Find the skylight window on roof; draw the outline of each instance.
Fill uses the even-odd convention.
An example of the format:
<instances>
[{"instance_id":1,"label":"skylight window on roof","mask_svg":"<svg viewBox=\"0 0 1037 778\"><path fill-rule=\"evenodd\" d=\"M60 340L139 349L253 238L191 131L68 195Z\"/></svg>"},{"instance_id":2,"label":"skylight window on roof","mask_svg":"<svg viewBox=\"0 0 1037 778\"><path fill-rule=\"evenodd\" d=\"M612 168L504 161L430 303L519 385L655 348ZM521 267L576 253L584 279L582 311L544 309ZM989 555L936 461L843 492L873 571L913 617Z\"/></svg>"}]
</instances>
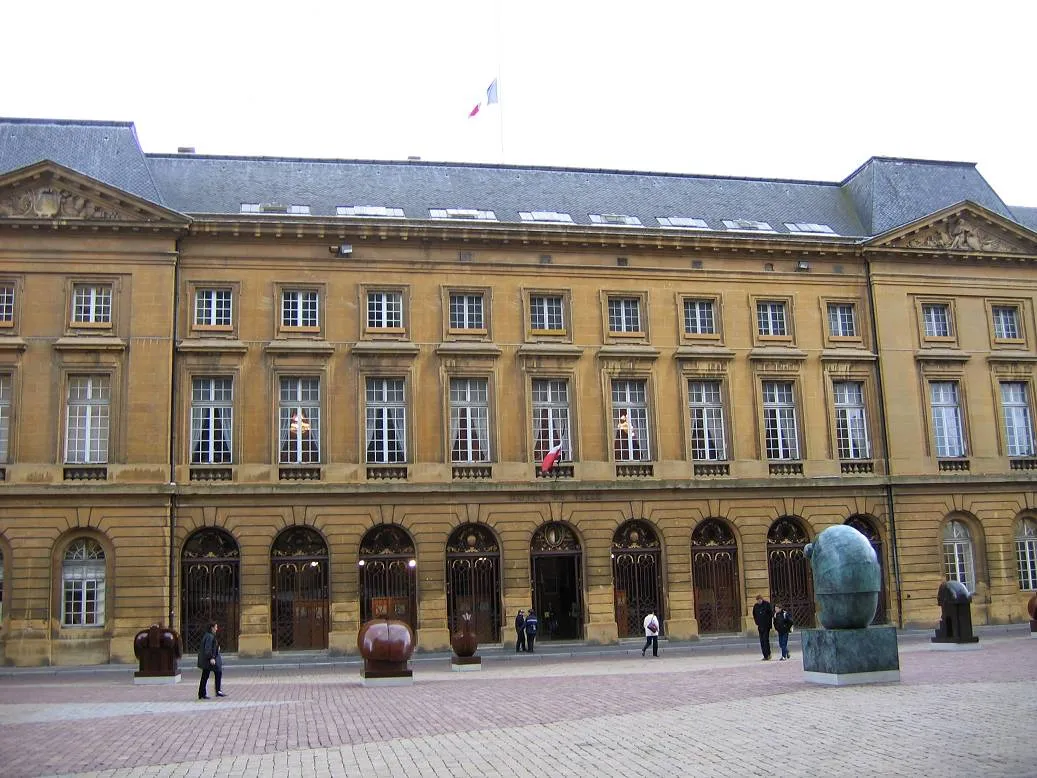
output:
<instances>
[{"instance_id":1,"label":"skylight window on roof","mask_svg":"<svg viewBox=\"0 0 1037 778\"><path fill-rule=\"evenodd\" d=\"M310 205L289 205L287 211L288 215L310 215L311 213Z\"/></svg>"},{"instance_id":2,"label":"skylight window on roof","mask_svg":"<svg viewBox=\"0 0 1037 778\"><path fill-rule=\"evenodd\" d=\"M525 222L574 223L570 214L566 213L550 211L534 211L532 212L519 212L520 219Z\"/></svg>"},{"instance_id":3,"label":"skylight window on roof","mask_svg":"<svg viewBox=\"0 0 1037 778\"><path fill-rule=\"evenodd\" d=\"M449 208L447 209L430 209L430 218L435 219L483 220L492 221L496 221L497 217L493 211L473 209L459 209Z\"/></svg>"},{"instance_id":4,"label":"skylight window on roof","mask_svg":"<svg viewBox=\"0 0 1037 778\"><path fill-rule=\"evenodd\" d=\"M785 227L792 233L802 233L823 234L836 235L835 231L829 226L825 224L811 223L785 223Z\"/></svg>"},{"instance_id":5,"label":"skylight window on roof","mask_svg":"<svg viewBox=\"0 0 1037 778\"><path fill-rule=\"evenodd\" d=\"M643 226L639 218L635 216L620 214L589 214L590 221L595 224L606 224L612 226L631 226L638 227Z\"/></svg>"},{"instance_id":6,"label":"skylight window on roof","mask_svg":"<svg viewBox=\"0 0 1037 778\"><path fill-rule=\"evenodd\" d=\"M705 230L709 229L708 225L705 220L696 218L680 217L670 216L672 217L656 217L658 222L661 226L679 228Z\"/></svg>"},{"instance_id":7,"label":"skylight window on roof","mask_svg":"<svg viewBox=\"0 0 1037 778\"><path fill-rule=\"evenodd\" d=\"M723 224L728 230L733 231L766 232L775 232L768 222L740 219L737 220L723 220Z\"/></svg>"},{"instance_id":8,"label":"skylight window on roof","mask_svg":"<svg viewBox=\"0 0 1037 778\"><path fill-rule=\"evenodd\" d=\"M261 213L261 203L240 203L240 213Z\"/></svg>"},{"instance_id":9,"label":"skylight window on roof","mask_svg":"<svg viewBox=\"0 0 1037 778\"><path fill-rule=\"evenodd\" d=\"M404 212L402 208L379 206L338 206L335 213L339 216L370 217L395 218L404 218Z\"/></svg>"}]
</instances>

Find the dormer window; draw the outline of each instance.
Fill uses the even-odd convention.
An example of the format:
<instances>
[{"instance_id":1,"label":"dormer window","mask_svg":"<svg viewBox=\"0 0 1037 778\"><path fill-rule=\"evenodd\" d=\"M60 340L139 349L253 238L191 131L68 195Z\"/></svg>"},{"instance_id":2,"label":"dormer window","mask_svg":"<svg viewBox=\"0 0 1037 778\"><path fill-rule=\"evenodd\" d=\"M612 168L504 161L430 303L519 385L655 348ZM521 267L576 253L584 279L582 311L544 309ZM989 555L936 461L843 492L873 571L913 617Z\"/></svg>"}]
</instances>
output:
<instances>
[{"instance_id":1,"label":"dormer window","mask_svg":"<svg viewBox=\"0 0 1037 778\"><path fill-rule=\"evenodd\" d=\"M258 213L262 212L261 203L240 203L240 213Z\"/></svg>"},{"instance_id":2,"label":"dormer window","mask_svg":"<svg viewBox=\"0 0 1037 778\"><path fill-rule=\"evenodd\" d=\"M707 222L702 219L685 217L672 216L668 217L656 217L660 226L667 227L686 229L705 230L709 229Z\"/></svg>"},{"instance_id":3,"label":"dormer window","mask_svg":"<svg viewBox=\"0 0 1037 778\"><path fill-rule=\"evenodd\" d=\"M359 217L402 218L405 216L402 208L379 206L338 206L336 209L336 215L340 216Z\"/></svg>"},{"instance_id":4,"label":"dormer window","mask_svg":"<svg viewBox=\"0 0 1037 778\"><path fill-rule=\"evenodd\" d=\"M532 211L530 212L519 212L520 219L524 222L570 223L574 223L570 214L566 213L550 211Z\"/></svg>"},{"instance_id":5,"label":"dormer window","mask_svg":"<svg viewBox=\"0 0 1037 778\"><path fill-rule=\"evenodd\" d=\"M724 219L723 223L726 229L730 231L761 232L774 232L769 223L760 221L748 220L744 219L730 220Z\"/></svg>"},{"instance_id":6,"label":"dormer window","mask_svg":"<svg viewBox=\"0 0 1037 778\"><path fill-rule=\"evenodd\" d=\"M310 205L289 205L286 212L290 215L310 215L311 213Z\"/></svg>"},{"instance_id":7,"label":"dormer window","mask_svg":"<svg viewBox=\"0 0 1037 778\"><path fill-rule=\"evenodd\" d=\"M835 231L829 226L825 224L813 223L784 223L784 225L791 233L810 234L819 234L836 235Z\"/></svg>"},{"instance_id":8,"label":"dormer window","mask_svg":"<svg viewBox=\"0 0 1037 778\"><path fill-rule=\"evenodd\" d=\"M602 224L612 226L627 226L638 227L643 226L639 218L635 216L620 214L613 214L589 214L590 221L595 224Z\"/></svg>"},{"instance_id":9,"label":"dormer window","mask_svg":"<svg viewBox=\"0 0 1037 778\"><path fill-rule=\"evenodd\" d=\"M435 219L479 220L492 221L498 221L494 211L474 209L459 209L450 208L446 209L430 209L430 218Z\"/></svg>"}]
</instances>

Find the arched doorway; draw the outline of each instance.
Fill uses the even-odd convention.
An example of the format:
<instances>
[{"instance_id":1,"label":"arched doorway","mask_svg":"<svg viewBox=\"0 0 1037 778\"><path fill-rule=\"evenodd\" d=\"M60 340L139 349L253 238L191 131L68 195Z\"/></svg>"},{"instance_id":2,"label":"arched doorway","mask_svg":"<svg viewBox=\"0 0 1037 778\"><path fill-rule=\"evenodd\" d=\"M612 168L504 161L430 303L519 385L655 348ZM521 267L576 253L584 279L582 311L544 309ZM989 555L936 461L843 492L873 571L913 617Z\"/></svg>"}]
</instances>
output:
<instances>
[{"instance_id":1,"label":"arched doorway","mask_svg":"<svg viewBox=\"0 0 1037 778\"><path fill-rule=\"evenodd\" d=\"M533 605L538 615L540 625L537 640L552 640L581 639L583 635L582 548L573 531L567 525L557 522L552 522L539 527L531 539L531 565L533 592Z\"/></svg>"},{"instance_id":2,"label":"arched doorway","mask_svg":"<svg viewBox=\"0 0 1037 778\"><path fill-rule=\"evenodd\" d=\"M772 524L768 534L768 566L771 600L772 604L780 602L791 614L796 626L815 627L815 608L808 562L804 553L805 546L809 541L806 531L797 519L785 515Z\"/></svg>"},{"instance_id":3,"label":"arched doorway","mask_svg":"<svg viewBox=\"0 0 1037 778\"><path fill-rule=\"evenodd\" d=\"M611 553L613 573L615 612L619 638L643 635L643 620L648 613L655 612L660 623L660 636L664 631L664 615L662 611L661 558L661 547L657 534L648 523L640 520L631 520L620 526L614 534Z\"/></svg>"},{"instance_id":4,"label":"arched doorway","mask_svg":"<svg viewBox=\"0 0 1037 778\"><path fill-rule=\"evenodd\" d=\"M360 569L361 623L376 618L386 618L407 622L416 633L417 629L416 598L416 564L414 544L406 531L396 525L381 525L368 531L361 542L359 564Z\"/></svg>"},{"instance_id":5,"label":"arched doorway","mask_svg":"<svg viewBox=\"0 0 1037 778\"><path fill-rule=\"evenodd\" d=\"M457 528L448 539L446 564L447 604L449 627L452 634L460 628L460 616L465 613L471 614L473 631L477 636L480 643L498 643L501 639L500 557L499 546L492 532L486 526L475 524L466 524Z\"/></svg>"},{"instance_id":6,"label":"arched doorway","mask_svg":"<svg viewBox=\"0 0 1037 778\"><path fill-rule=\"evenodd\" d=\"M271 550L272 614L272 644L274 650L310 650L327 648L329 628L329 578L328 549L323 537L311 528L298 526L283 530L275 540Z\"/></svg>"},{"instance_id":7,"label":"arched doorway","mask_svg":"<svg viewBox=\"0 0 1037 778\"><path fill-rule=\"evenodd\" d=\"M240 555L238 545L228 532L215 528L206 528L193 533L184 544L181 556L181 620L180 631L185 653L196 653L200 649L203 636L210 622L217 622L220 628L220 648L226 652L236 652L238 647L240 603Z\"/></svg>"},{"instance_id":8,"label":"arched doorway","mask_svg":"<svg viewBox=\"0 0 1037 778\"><path fill-rule=\"evenodd\" d=\"M869 517L862 515L854 515L846 519L845 524L854 528L866 537L876 552L880 569L880 590L878 603L872 624L885 624L888 620L888 609L885 568L882 542L876 526Z\"/></svg>"},{"instance_id":9,"label":"arched doorway","mask_svg":"<svg viewBox=\"0 0 1037 778\"><path fill-rule=\"evenodd\" d=\"M692 571L696 616L699 632L704 634L713 633L736 632L740 631L740 605L737 548L736 538L727 523L717 519L707 519L698 525L692 535Z\"/></svg>"}]
</instances>

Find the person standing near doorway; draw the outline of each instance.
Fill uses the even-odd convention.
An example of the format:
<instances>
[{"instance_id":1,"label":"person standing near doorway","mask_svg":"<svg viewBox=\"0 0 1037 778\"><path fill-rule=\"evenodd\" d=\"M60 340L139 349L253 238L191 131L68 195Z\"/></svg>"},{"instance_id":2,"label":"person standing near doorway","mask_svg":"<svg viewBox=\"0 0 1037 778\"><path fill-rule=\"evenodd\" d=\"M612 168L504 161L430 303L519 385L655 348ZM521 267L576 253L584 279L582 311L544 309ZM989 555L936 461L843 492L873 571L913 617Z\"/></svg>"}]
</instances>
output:
<instances>
[{"instance_id":1,"label":"person standing near doorway","mask_svg":"<svg viewBox=\"0 0 1037 778\"><path fill-rule=\"evenodd\" d=\"M529 652L534 652L534 644L538 629L538 619L532 607L526 616L524 625L526 642L526 650Z\"/></svg>"},{"instance_id":2,"label":"person standing near doorway","mask_svg":"<svg viewBox=\"0 0 1037 778\"><path fill-rule=\"evenodd\" d=\"M758 594L752 611L754 620L758 628L761 651L763 655L763 661L771 659L771 647L769 634L771 630L774 613L773 609L769 601L765 599L762 594Z\"/></svg>"},{"instance_id":3,"label":"person standing near doorway","mask_svg":"<svg viewBox=\"0 0 1037 778\"><path fill-rule=\"evenodd\" d=\"M658 641L659 623L654 611L650 611L646 616L643 623L646 639L645 645L642 649L642 656L645 656L647 650L651 645L653 652L653 656L658 658Z\"/></svg>"},{"instance_id":4,"label":"person standing near doorway","mask_svg":"<svg viewBox=\"0 0 1037 778\"><path fill-rule=\"evenodd\" d=\"M519 609L515 619L515 628L517 637L516 642L516 652L527 650L526 644L525 627L525 616L523 610Z\"/></svg>"},{"instance_id":5,"label":"person standing near doorway","mask_svg":"<svg viewBox=\"0 0 1037 778\"><path fill-rule=\"evenodd\" d=\"M783 661L790 658L790 654L788 650L788 643L789 635L793 628L793 620L788 611L784 610L780 603L775 603L774 627L777 634L781 656L779 660Z\"/></svg>"},{"instance_id":6,"label":"person standing near doorway","mask_svg":"<svg viewBox=\"0 0 1037 778\"><path fill-rule=\"evenodd\" d=\"M210 673L215 675L215 696L222 697L227 696L221 689L223 661L217 636L218 626L217 622L210 622L202 640L202 645L198 653L197 666L202 670L198 693L198 699L208 699L206 687Z\"/></svg>"}]
</instances>

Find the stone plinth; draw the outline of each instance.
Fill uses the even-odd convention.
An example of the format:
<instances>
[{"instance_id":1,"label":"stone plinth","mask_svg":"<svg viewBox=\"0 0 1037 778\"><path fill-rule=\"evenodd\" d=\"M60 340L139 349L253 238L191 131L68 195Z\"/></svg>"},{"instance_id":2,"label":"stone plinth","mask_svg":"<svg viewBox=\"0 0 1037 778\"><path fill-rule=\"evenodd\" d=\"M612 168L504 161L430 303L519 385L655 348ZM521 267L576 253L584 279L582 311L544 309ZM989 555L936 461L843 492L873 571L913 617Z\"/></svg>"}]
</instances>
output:
<instances>
[{"instance_id":1,"label":"stone plinth","mask_svg":"<svg viewBox=\"0 0 1037 778\"><path fill-rule=\"evenodd\" d=\"M482 666L482 658L477 656L464 657L456 656L451 657L451 670L455 672L459 672L480 671Z\"/></svg>"},{"instance_id":2,"label":"stone plinth","mask_svg":"<svg viewBox=\"0 0 1037 778\"><path fill-rule=\"evenodd\" d=\"M900 681L899 658L896 631L893 626L874 626L860 629L803 629L801 637L804 674L807 681L832 685L845 685Z\"/></svg>"},{"instance_id":3,"label":"stone plinth","mask_svg":"<svg viewBox=\"0 0 1037 778\"><path fill-rule=\"evenodd\" d=\"M153 676L141 675L138 670L134 675L134 685L170 685L180 683L182 679L181 673L170 676Z\"/></svg>"}]
</instances>

